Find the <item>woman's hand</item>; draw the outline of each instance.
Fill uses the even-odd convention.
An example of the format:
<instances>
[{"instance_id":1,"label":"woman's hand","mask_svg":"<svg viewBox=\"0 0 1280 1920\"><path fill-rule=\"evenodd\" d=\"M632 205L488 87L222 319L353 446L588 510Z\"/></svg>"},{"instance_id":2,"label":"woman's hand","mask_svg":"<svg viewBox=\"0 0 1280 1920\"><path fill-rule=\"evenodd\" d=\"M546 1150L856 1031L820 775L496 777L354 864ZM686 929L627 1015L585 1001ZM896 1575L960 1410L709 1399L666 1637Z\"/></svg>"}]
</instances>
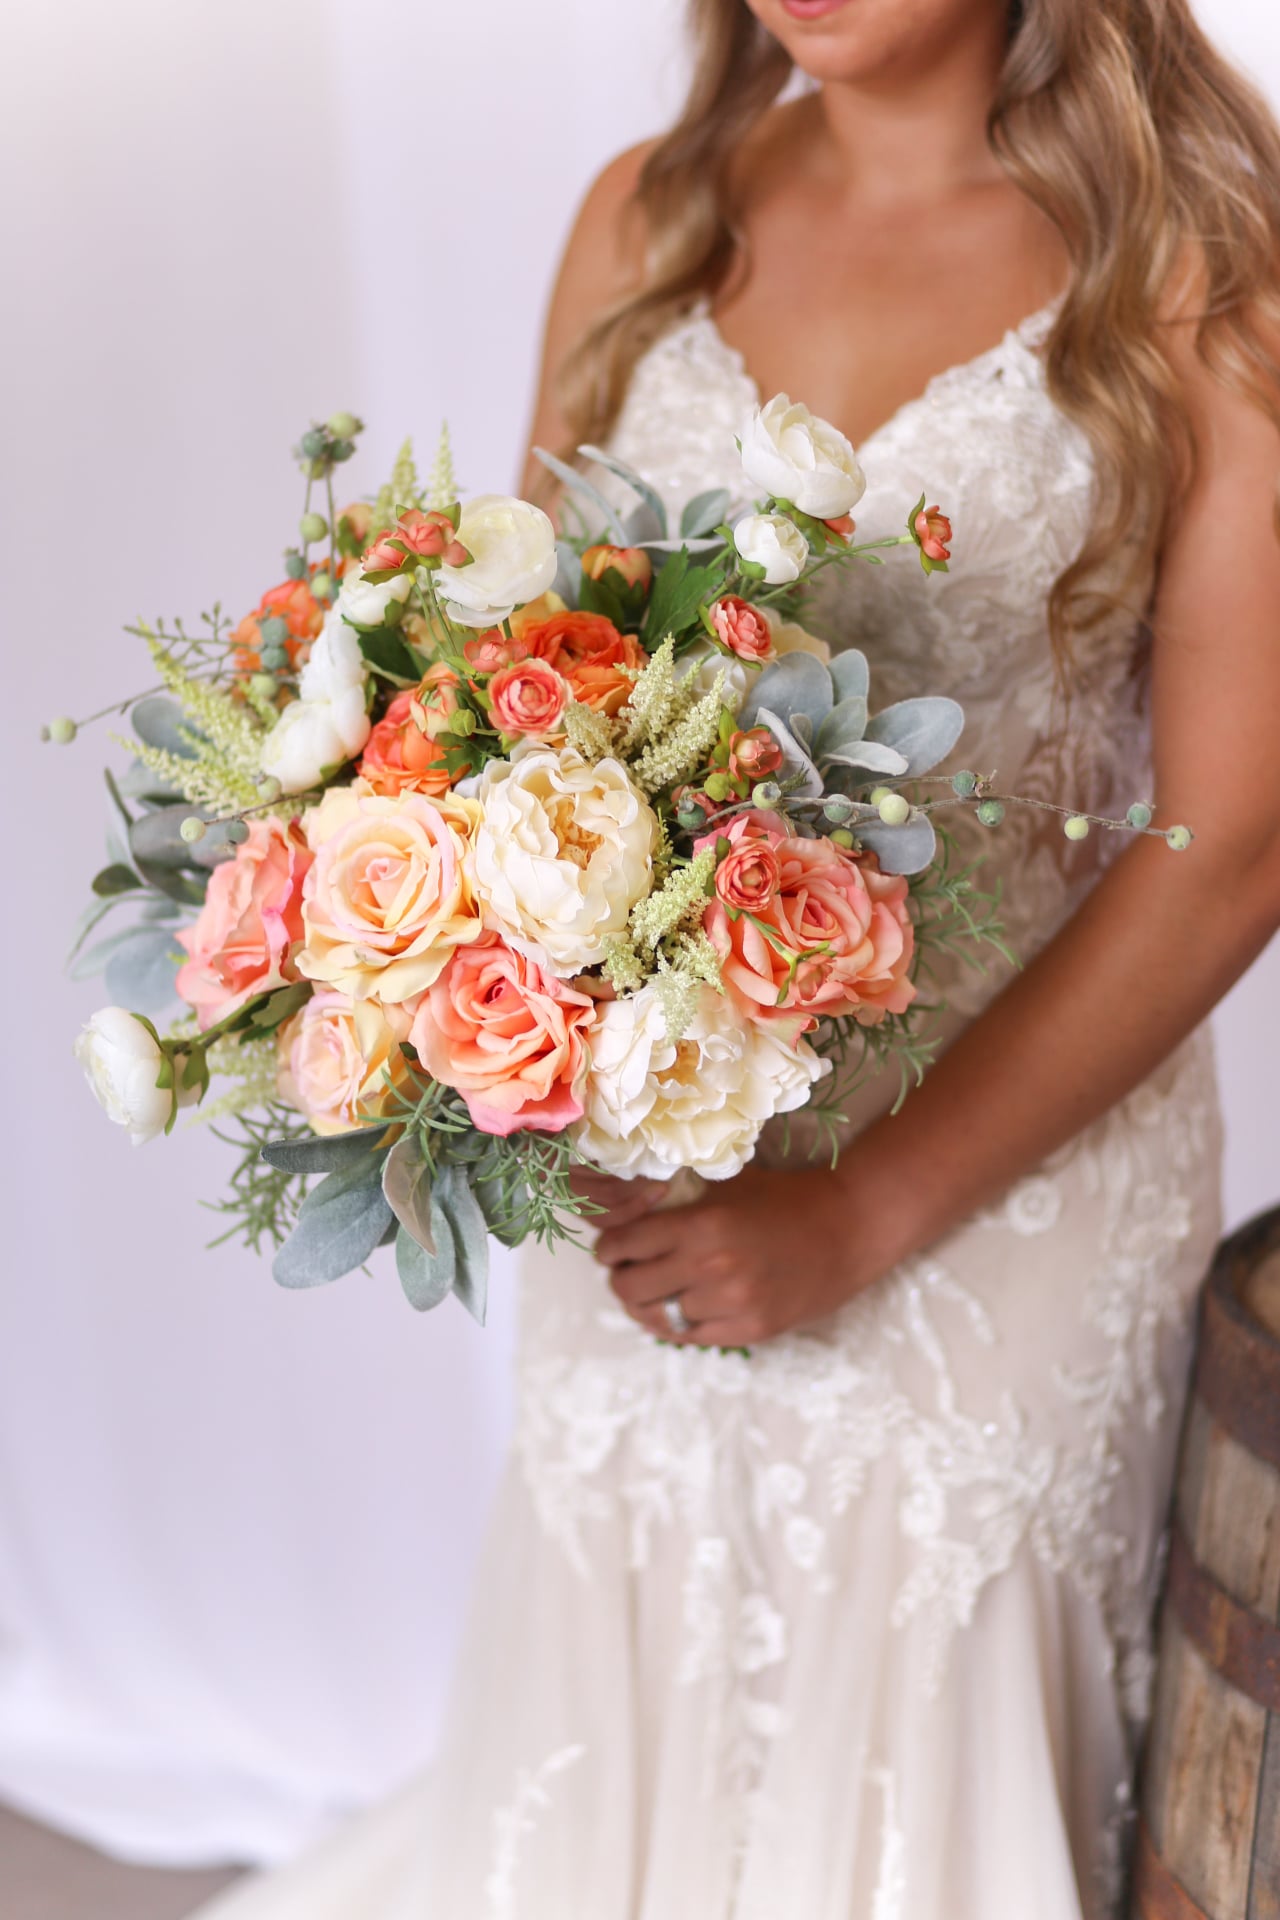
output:
<instances>
[{"instance_id":1,"label":"woman's hand","mask_svg":"<svg viewBox=\"0 0 1280 1920\"><path fill-rule=\"evenodd\" d=\"M653 1197L633 1196L610 1208L596 1246L596 1256L610 1271L610 1285L630 1315L659 1339L674 1340L661 1303L675 1297L691 1327L681 1345L752 1347L790 1330L826 1318L885 1270L869 1256L864 1236L854 1232L848 1181L828 1168L769 1169L752 1166L733 1181L711 1185L700 1202L663 1211L655 1205L664 1190L655 1183L609 1183L613 1186L649 1185Z\"/></svg>"}]
</instances>

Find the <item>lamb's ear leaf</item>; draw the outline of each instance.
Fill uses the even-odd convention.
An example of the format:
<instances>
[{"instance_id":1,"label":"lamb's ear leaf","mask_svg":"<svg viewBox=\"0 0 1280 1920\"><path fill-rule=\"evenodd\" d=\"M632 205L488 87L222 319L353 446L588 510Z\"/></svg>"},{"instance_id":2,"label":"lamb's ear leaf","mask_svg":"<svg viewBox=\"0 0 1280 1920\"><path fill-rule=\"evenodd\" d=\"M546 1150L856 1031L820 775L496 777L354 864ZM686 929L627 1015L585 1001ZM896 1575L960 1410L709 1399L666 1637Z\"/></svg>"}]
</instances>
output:
<instances>
[{"instance_id":1,"label":"lamb's ear leaf","mask_svg":"<svg viewBox=\"0 0 1280 1920\"><path fill-rule=\"evenodd\" d=\"M799 781L797 785L788 789L798 797L815 799L821 797L824 790L822 777L802 744L783 721L769 709L763 708L757 712L754 724L762 724L768 728L783 750L784 760L781 776L786 782Z\"/></svg>"},{"instance_id":2,"label":"lamb's ear leaf","mask_svg":"<svg viewBox=\"0 0 1280 1920\"><path fill-rule=\"evenodd\" d=\"M694 539L711 533L724 519L730 504L730 495L728 489L718 488L698 494L686 503L681 518L679 531L683 538Z\"/></svg>"},{"instance_id":3,"label":"lamb's ear leaf","mask_svg":"<svg viewBox=\"0 0 1280 1920\"><path fill-rule=\"evenodd\" d=\"M911 875L924 870L932 863L936 853L936 835L928 816L919 812L901 826L891 827L880 823L868 824L858 823L855 828L858 839L864 847L876 854L883 873Z\"/></svg>"},{"instance_id":4,"label":"lamb's ear leaf","mask_svg":"<svg viewBox=\"0 0 1280 1920\"><path fill-rule=\"evenodd\" d=\"M964 710L957 701L945 696L922 696L901 701L881 710L867 723L866 738L895 748L906 758L909 776L918 777L929 771L949 754L958 742L964 726Z\"/></svg>"},{"instance_id":5,"label":"lamb's ear leaf","mask_svg":"<svg viewBox=\"0 0 1280 1920\"><path fill-rule=\"evenodd\" d=\"M563 599L570 608L577 609L582 578L581 565L577 551L569 541L561 539L556 542L557 568L552 590Z\"/></svg>"},{"instance_id":6,"label":"lamb's ear leaf","mask_svg":"<svg viewBox=\"0 0 1280 1920\"><path fill-rule=\"evenodd\" d=\"M867 723L867 705L865 696L853 695L839 701L822 724L817 735L818 752L837 751L862 741Z\"/></svg>"},{"instance_id":7,"label":"lamb's ear leaf","mask_svg":"<svg viewBox=\"0 0 1280 1920\"><path fill-rule=\"evenodd\" d=\"M841 702L859 697L866 701L869 691L869 667L865 654L853 647L834 653L829 669L835 688L837 701Z\"/></svg>"},{"instance_id":8,"label":"lamb's ear leaf","mask_svg":"<svg viewBox=\"0 0 1280 1920\"><path fill-rule=\"evenodd\" d=\"M835 703L830 670L812 655L793 652L763 668L750 686L739 715L738 725L745 730L754 725L763 708L788 717L800 713L806 714L816 729L822 725Z\"/></svg>"},{"instance_id":9,"label":"lamb's ear leaf","mask_svg":"<svg viewBox=\"0 0 1280 1920\"><path fill-rule=\"evenodd\" d=\"M273 1273L278 1283L288 1288L303 1288L330 1283L362 1265L380 1244L393 1214L382 1192L380 1162L371 1155L366 1161L330 1173L304 1198L294 1231L274 1258Z\"/></svg>"},{"instance_id":10,"label":"lamb's ear leaf","mask_svg":"<svg viewBox=\"0 0 1280 1920\"><path fill-rule=\"evenodd\" d=\"M533 453L563 485L590 502L597 509L617 545L624 546L628 544L626 529L621 517L599 489L581 473L543 448L535 447Z\"/></svg>"},{"instance_id":11,"label":"lamb's ear leaf","mask_svg":"<svg viewBox=\"0 0 1280 1920\"><path fill-rule=\"evenodd\" d=\"M433 1246L429 1249L403 1225L399 1226L395 1239L397 1272L406 1297L417 1312L431 1311L447 1298L454 1285L456 1272L456 1256L451 1226L443 1212L437 1209L438 1221L432 1236Z\"/></svg>"},{"instance_id":12,"label":"lamb's ear leaf","mask_svg":"<svg viewBox=\"0 0 1280 1920\"><path fill-rule=\"evenodd\" d=\"M407 1133L393 1145L383 1161L382 1184L384 1196L404 1231L411 1235L428 1254L435 1252L432 1231L433 1206L431 1173L415 1135Z\"/></svg>"},{"instance_id":13,"label":"lamb's ear leaf","mask_svg":"<svg viewBox=\"0 0 1280 1920\"><path fill-rule=\"evenodd\" d=\"M436 1183L435 1195L452 1229L457 1258L457 1268L452 1287L464 1305L480 1325L484 1325L487 1307L488 1277L488 1244L485 1218L463 1167L450 1166L443 1169Z\"/></svg>"},{"instance_id":14,"label":"lamb's ear leaf","mask_svg":"<svg viewBox=\"0 0 1280 1920\"><path fill-rule=\"evenodd\" d=\"M121 940L106 959L104 973L106 989L113 1002L149 1015L159 1015L166 1012L178 998L175 984L177 970L187 955L176 945L172 928L136 927L128 940Z\"/></svg>"},{"instance_id":15,"label":"lamb's ear leaf","mask_svg":"<svg viewBox=\"0 0 1280 1920\"><path fill-rule=\"evenodd\" d=\"M628 529L632 544L638 544L645 539L666 539L669 534L669 521L666 505L659 493L641 474L606 451L589 443L577 449L581 454L604 468L627 485L648 510L648 522L652 527L652 533L633 533L629 520Z\"/></svg>"},{"instance_id":16,"label":"lamb's ear leaf","mask_svg":"<svg viewBox=\"0 0 1280 1920\"><path fill-rule=\"evenodd\" d=\"M647 541L664 539L666 535L666 512L660 520L647 500L642 500L636 507L626 514L624 522L627 534L627 545L633 547L642 545Z\"/></svg>"},{"instance_id":17,"label":"lamb's ear leaf","mask_svg":"<svg viewBox=\"0 0 1280 1920\"><path fill-rule=\"evenodd\" d=\"M853 741L838 749L827 749L819 755L825 765L836 765L858 769L879 775L900 777L908 771L908 764L904 756L895 749L873 741L862 739Z\"/></svg>"},{"instance_id":18,"label":"lamb's ear leaf","mask_svg":"<svg viewBox=\"0 0 1280 1920\"><path fill-rule=\"evenodd\" d=\"M320 1136L294 1141L268 1142L261 1150L260 1157L269 1164L285 1172L302 1174L329 1173L369 1163L386 1136L387 1127L380 1126L327 1136Z\"/></svg>"}]
</instances>

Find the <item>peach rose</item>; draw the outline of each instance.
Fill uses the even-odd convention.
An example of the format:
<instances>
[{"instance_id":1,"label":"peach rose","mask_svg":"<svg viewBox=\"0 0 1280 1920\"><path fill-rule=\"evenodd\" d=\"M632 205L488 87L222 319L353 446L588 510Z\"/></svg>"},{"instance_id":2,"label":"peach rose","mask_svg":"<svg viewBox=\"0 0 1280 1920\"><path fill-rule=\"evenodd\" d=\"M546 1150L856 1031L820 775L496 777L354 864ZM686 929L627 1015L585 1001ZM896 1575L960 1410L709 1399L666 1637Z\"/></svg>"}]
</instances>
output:
<instances>
[{"instance_id":1,"label":"peach rose","mask_svg":"<svg viewBox=\"0 0 1280 1920\"><path fill-rule=\"evenodd\" d=\"M490 680L491 719L501 732L508 735L547 735L554 731L562 716L569 692L565 679L544 660L535 658L505 667Z\"/></svg>"},{"instance_id":2,"label":"peach rose","mask_svg":"<svg viewBox=\"0 0 1280 1920\"><path fill-rule=\"evenodd\" d=\"M442 971L454 949L479 937L480 924L467 870L467 853L482 811L476 802L449 795L432 799L421 793L373 794L361 784L331 788L303 822L315 858L304 883L303 911L306 945L296 958L301 975L337 987L359 1000L371 997L401 1003L425 989Z\"/></svg>"},{"instance_id":3,"label":"peach rose","mask_svg":"<svg viewBox=\"0 0 1280 1920\"><path fill-rule=\"evenodd\" d=\"M724 646L740 658L758 662L769 660L773 654L773 641L770 626L763 613L738 596L728 595L716 602L710 609L710 617L716 636Z\"/></svg>"},{"instance_id":4,"label":"peach rose","mask_svg":"<svg viewBox=\"0 0 1280 1920\"><path fill-rule=\"evenodd\" d=\"M396 694L382 720L373 728L359 763L359 772L373 792L390 796L410 789L434 796L445 794L453 783L443 752L419 724L415 712L416 695L411 689Z\"/></svg>"},{"instance_id":5,"label":"peach rose","mask_svg":"<svg viewBox=\"0 0 1280 1920\"><path fill-rule=\"evenodd\" d=\"M596 1014L593 1000L513 950L494 934L458 952L418 1003L409 1036L422 1062L438 1081L461 1092L477 1129L502 1136L527 1127L556 1133L580 1118L584 1110L581 1091L587 1067L586 1034Z\"/></svg>"},{"instance_id":6,"label":"peach rose","mask_svg":"<svg viewBox=\"0 0 1280 1920\"><path fill-rule=\"evenodd\" d=\"M568 667L564 676L573 698L581 705L609 717L615 717L629 700L637 675L625 667L588 659Z\"/></svg>"},{"instance_id":7,"label":"peach rose","mask_svg":"<svg viewBox=\"0 0 1280 1920\"><path fill-rule=\"evenodd\" d=\"M299 979L290 951L302 937L302 887L312 856L298 827L271 817L259 817L249 822L249 838L237 847L234 857L215 867L209 879L205 902L195 923L175 936L190 956L176 976L177 991L197 1012L201 1029L210 1027L253 998Z\"/></svg>"},{"instance_id":8,"label":"peach rose","mask_svg":"<svg viewBox=\"0 0 1280 1920\"><path fill-rule=\"evenodd\" d=\"M317 1133L324 1135L346 1132L377 1120L389 1105L388 1074L393 1085L407 1081L410 1072L400 1047L409 1034L410 1010L369 1000L357 1001L332 988L318 988L300 1012L282 1026L277 1044L277 1085L282 1098L301 1112Z\"/></svg>"},{"instance_id":9,"label":"peach rose","mask_svg":"<svg viewBox=\"0 0 1280 1920\"><path fill-rule=\"evenodd\" d=\"M742 1010L755 1019L799 1023L799 1030L812 1026L818 1016L854 1015L865 1024L876 1024L886 1012L903 1013L916 995L908 974L914 942L906 878L881 874L873 855L853 853L824 838L806 839L776 832L776 816L757 813L738 817L725 836L731 843L721 868L738 852L768 849L778 864L778 890L762 908L726 904L717 878L717 899L708 906L703 925L721 957L724 986ZM745 895L756 882L749 860L733 863L727 884Z\"/></svg>"},{"instance_id":10,"label":"peach rose","mask_svg":"<svg viewBox=\"0 0 1280 1920\"><path fill-rule=\"evenodd\" d=\"M436 662L427 672L412 695L414 717L421 731L432 741L448 730L459 703L457 674L445 662Z\"/></svg>"},{"instance_id":11,"label":"peach rose","mask_svg":"<svg viewBox=\"0 0 1280 1920\"><path fill-rule=\"evenodd\" d=\"M652 582L653 569L650 557L643 548L619 548L605 543L586 548L581 557L581 565L584 576L598 582L606 572L612 570L618 573L628 588L646 591Z\"/></svg>"},{"instance_id":12,"label":"peach rose","mask_svg":"<svg viewBox=\"0 0 1280 1920\"><path fill-rule=\"evenodd\" d=\"M720 862L715 873L715 891L721 902L732 911L762 914L779 891L781 883L781 865L777 853L766 839L740 841Z\"/></svg>"},{"instance_id":13,"label":"peach rose","mask_svg":"<svg viewBox=\"0 0 1280 1920\"><path fill-rule=\"evenodd\" d=\"M530 658L530 649L523 640L506 635L498 629L490 629L465 642L463 646L463 654L469 665L479 674L490 674Z\"/></svg>"}]
</instances>

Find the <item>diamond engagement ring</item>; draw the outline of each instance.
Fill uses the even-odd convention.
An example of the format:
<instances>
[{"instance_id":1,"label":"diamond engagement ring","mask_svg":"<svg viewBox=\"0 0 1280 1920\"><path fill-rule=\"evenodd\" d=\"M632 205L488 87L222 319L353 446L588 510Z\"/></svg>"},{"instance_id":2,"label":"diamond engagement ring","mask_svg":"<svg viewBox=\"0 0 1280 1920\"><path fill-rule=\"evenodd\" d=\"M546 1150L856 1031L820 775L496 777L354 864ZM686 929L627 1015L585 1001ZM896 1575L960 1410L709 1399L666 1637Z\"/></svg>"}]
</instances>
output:
<instances>
[{"instance_id":1,"label":"diamond engagement ring","mask_svg":"<svg viewBox=\"0 0 1280 1920\"><path fill-rule=\"evenodd\" d=\"M692 1324L684 1313L677 1296L672 1296L663 1300L661 1304L664 1317L673 1336L680 1337L692 1331Z\"/></svg>"}]
</instances>

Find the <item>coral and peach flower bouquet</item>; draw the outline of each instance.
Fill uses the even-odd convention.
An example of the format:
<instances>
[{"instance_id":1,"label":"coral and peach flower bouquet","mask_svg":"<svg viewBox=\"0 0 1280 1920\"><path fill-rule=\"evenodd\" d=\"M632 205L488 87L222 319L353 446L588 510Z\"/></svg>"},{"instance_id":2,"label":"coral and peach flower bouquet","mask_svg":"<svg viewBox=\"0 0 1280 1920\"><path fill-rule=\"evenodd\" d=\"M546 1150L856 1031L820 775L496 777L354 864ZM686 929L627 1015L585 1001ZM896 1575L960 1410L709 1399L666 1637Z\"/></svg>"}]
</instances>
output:
<instances>
[{"instance_id":1,"label":"coral and peach flower bouquet","mask_svg":"<svg viewBox=\"0 0 1280 1920\"><path fill-rule=\"evenodd\" d=\"M866 659L828 650L796 624L807 582L830 565L881 564L883 548L905 547L927 574L948 565L946 516L917 502L899 539L858 545L850 516L865 484L848 441L781 395L743 424L743 501L712 493L690 502L677 528L645 478L586 448L596 479L544 456L564 487L566 536L534 504L493 494L460 501L445 436L425 486L406 447L377 499L334 512L333 476L353 453L361 423L344 414L308 431L297 450L308 494L285 579L233 628L216 609L197 630L139 625L159 686L127 700L132 766L108 785L119 821L78 940L78 968L104 967L114 1004L89 1020L76 1049L105 1110L140 1144L198 1102L240 1152L222 1208L251 1245L275 1245L274 1275L288 1287L331 1282L392 1241L405 1294L420 1309L454 1292L483 1319L488 1233L510 1244L571 1234L586 1206L570 1188L578 1163L626 1176L729 1178L748 1162L767 1123L805 1107L834 1130L851 1079L896 1060L907 1079L927 1058L916 977L931 944L999 941L994 904L950 865L931 817L939 805L974 807L993 826L1002 804L972 772L920 784L956 747L964 717L953 700L924 696L872 711ZM46 732L65 743L78 729L63 719Z\"/></svg>"}]
</instances>

